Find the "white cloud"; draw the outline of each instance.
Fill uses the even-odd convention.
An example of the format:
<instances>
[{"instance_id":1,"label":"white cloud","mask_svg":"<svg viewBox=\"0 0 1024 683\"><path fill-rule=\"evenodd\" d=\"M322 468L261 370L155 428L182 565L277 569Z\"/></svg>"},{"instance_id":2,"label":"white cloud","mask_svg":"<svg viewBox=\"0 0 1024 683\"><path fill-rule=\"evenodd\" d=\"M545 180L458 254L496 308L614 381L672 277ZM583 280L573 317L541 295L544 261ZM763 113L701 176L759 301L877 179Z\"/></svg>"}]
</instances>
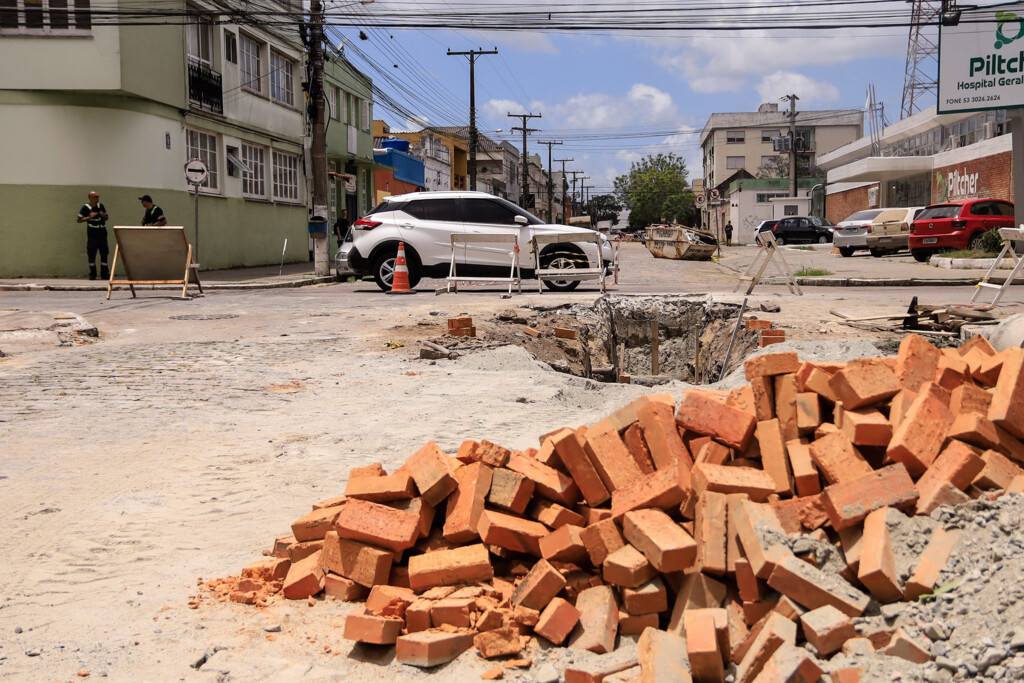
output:
<instances>
[{"instance_id":1,"label":"white cloud","mask_svg":"<svg viewBox=\"0 0 1024 683\"><path fill-rule=\"evenodd\" d=\"M797 94L803 106L835 102L840 96L839 90L830 83L815 80L799 73L784 71L777 71L762 77L756 88L763 102L775 100L784 95L791 94Z\"/></svg>"},{"instance_id":2,"label":"white cloud","mask_svg":"<svg viewBox=\"0 0 1024 683\"><path fill-rule=\"evenodd\" d=\"M494 121L504 121L509 113L515 113L524 111L524 107L519 102L509 99L493 99L488 101L481 106L481 110L486 117Z\"/></svg>"},{"instance_id":3,"label":"white cloud","mask_svg":"<svg viewBox=\"0 0 1024 683\"><path fill-rule=\"evenodd\" d=\"M418 115L407 117L405 124L405 130L414 131L420 130L429 125L429 120L426 116Z\"/></svg>"},{"instance_id":4,"label":"white cloud","mask_svg":"<svg viewBox=\"0 0 1024 683\"><path fill-rule=\"evenodd\" d=\"M633 85L624 97L605 93L578 94L559 104L548 105L545 112L550 111L559 124L552 127L560 127L592 130L620 128L628 124L651 125L675 125L678 120L678 112L671 95L653 86L639 83Z\"/></svg>"}]
</instances>

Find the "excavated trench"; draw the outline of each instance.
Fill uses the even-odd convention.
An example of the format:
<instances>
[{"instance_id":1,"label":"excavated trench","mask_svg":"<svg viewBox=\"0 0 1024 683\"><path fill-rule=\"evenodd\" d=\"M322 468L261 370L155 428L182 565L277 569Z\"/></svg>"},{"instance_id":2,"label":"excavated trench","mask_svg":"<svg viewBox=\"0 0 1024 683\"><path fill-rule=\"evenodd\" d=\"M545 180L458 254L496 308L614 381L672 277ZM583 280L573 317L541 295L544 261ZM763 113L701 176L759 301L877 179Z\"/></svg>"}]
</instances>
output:
<instances>
[{"instance_id":1,"label":"excavated trench","mask_svg":"<svg viewBox=\"0 0 1024 683\"><path fill-rule=\"evenodd\" d=\"M606 295L589 307L578 307L574 311L580 338L582 372L574 373L604 381L619 381L620 375L628 375L633 383L656 384L673 379L696 384L716 383L722 375L730 340L740 312L740 305L712 301L710 296L638 296ZM734 342L725 373L741 365L743 360L758 344L758 333L741 326Z\"/></svg>"}]
</instances>

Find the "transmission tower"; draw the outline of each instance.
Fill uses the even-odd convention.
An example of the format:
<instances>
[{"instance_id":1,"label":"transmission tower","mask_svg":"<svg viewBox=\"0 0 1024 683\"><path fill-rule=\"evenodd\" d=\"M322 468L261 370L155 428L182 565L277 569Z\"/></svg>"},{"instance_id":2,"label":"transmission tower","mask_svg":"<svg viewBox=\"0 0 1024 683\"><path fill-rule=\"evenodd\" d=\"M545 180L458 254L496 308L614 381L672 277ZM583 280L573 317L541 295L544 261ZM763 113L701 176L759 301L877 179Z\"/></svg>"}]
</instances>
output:
<instances>
[{"instance_id":1,"label":"transmission tower","mask_svg":"<svg viewBox=\"0 0 1024 683\"><path fill-rule=\"evenodd\" d=\"M938 51L936 30L943 10L955 5L955 0L906 0L912 7L905 70L905 80L902 97L901 120L935 103L937 92ZM930 92L931 97L925 97Z\"/></svg>"}]
</instances>

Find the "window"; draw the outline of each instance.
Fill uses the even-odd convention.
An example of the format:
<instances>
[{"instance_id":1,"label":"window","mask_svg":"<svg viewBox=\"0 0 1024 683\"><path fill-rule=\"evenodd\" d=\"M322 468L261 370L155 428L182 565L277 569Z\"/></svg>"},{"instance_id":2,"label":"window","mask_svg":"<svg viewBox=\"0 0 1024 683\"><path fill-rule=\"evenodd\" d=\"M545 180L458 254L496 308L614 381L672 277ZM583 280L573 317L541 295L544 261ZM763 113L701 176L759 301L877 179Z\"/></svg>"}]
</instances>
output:
<instances>
[{"instance_id":1,"label":"window","mask_svg":"<svg viewBox=\"0 0 1024 683\"><path fill-rule=\"evenodd\" d=\"M729 169L740 169L744 168L745 157L741 156L727 156L726 161L727 159L726 168Z\"/></svg>"},{"instance_id":2,"label":"window","mask_svg":"<svg viewBox=\"0 0 1024 683\"><path fill-rule=\"evenodd\" d=\"M278 52L270 51L270 93L273 100L289 105L294 105L293 78L293 63Z\"/></svg>"},{"instance_id":3,"label":"window","mask_svg":"<svg viewBox=\"0 0 1024 683\"><path fill-rule=\"evenodd\" d=\"M329 221L332 227L337 218L338 214L337 206L338 202L338 185L339 179L330 174L337 173L337 162L331 161L328 165L329 176L328 177L329 201Z\"/></svg>"},{"instance_id":4,"label":"window","mask_svg":"<svg viewBox=\"0 0 1024 683\"><path fill-rule=\"evenodd\" d=\"M403 208L404 212L416 218L423 220L448 221L460 221L458 199L430 199L428 200L412 201Z\"/></svg>"},{"instance_id":5,"label":"window","mask_svg":"<svg viewBox=\"0 0 1024 683\"><path fill-rule=\"evenodd\" d=\"M745 131L739 130L731 130L727 132L727 143L745 143Z\"/></svg>"},{"instance_id":6,"label":"window","mask_svg":"<svg viewBox=\"0 0 1024 683\"><path fill-rule=\"evenodd\" d=\"M233 32L227 31L225 34L225 60L230 63L237 64L238 60L237 49L237 40L236 36Z\"/></svg>"},{"instance_id":7,"label":"window","mask_svg":"<svg viewBox=\"0 0 1024 683\"><path fill-rule=\"evenodd\" d=\"M199 186L215 192L218 188L218 154L217 135L201 131L188 129L186 133L187 139L187 159L200 159L208 166L209 174L207 179Z\"/></svg>"},{"instance_id":8,"label":"window","mask_svg":"<svg viewBox=\"0 0 1024 683\"><path fill-rule=\"evenodd\" d=\"M54 35L83 34L91 30L90 0L0 0L0 34Z\"/></svg>"},{"instance_id":9,"label":"window","mask_svg":"<svg viewBox=\"0 0 1024 683\"><path fill-rule=\"evenodd\" d=\"M331 119L336 120L340 120L338 108L338 89L336 86L328 84L327 87L327 101L328 113Z\"/></svg>"},{"instance_id":10,"label":"window","mask_svg":"<svg viewBox=\"0 0 1024 683\"><path fill-rule=\"evenodd\" d=\"M762 129L761 132L761 142L770 144L774 138L780 137L780 129Z\"/></svg>"},{"instance_id":11,"label":"window","mask_svg":"<svg viewBox=\"0 0 1024 683\"><path fill-rule=\"evenodd\" d=\"M212 26L210 16L188 16L186 22L186 32L187 54L190 61L210 67L212 66L213 57L212 50Z\"/></svg>"},{"instance_id":12,"label":"window","mask_svg":"<svg viewBox=\"0 0 1024 683\"><path fill-rule=\"evenodd\" d=\"M364 131L370 131L370 102L367 100L361 100L361 129Z\"/></svg>"},{"instance_id":13,"label":"window","mask_svg":"<svg viewBox=\"0 0 1024 683\"><path fill-rule=\"evenodd\" d=\"M515 225L514 218L518 214L510 208L488 199L464 199L464 222L509 225Z\"/></svg>"},{"instance_id":14,"label":"window","mask_svg":"<svg viewBox=\"0 0 1024 683\"><path fill-rule=\"evenodd\" d=\"M265 152L264 147L242 143L240 151L242 160L253 172L249 173L243 171L241 176L243 197L266 199L265 176Z\"/></svg>"},{"instance_id":15,"label":"window","mask_svg":"<svg viewBox=\"0 0 1024 683\"><path fill-rule=\"evenodd\" d=\"M275 200L298 201L298 156L281 152L275 150L272 154L273 169L273 196Z\"/></svg>"},{"instance_id":16,"label":"window","mask_svg":"<svg viewBox=\"0 0 1024 683\"><path fill-rule=\"evenodd\" d=\"M766 204L770 203L772 198L777 197L783 197L788 196L788 192L759 192L755 194L755 202L761 204Z\"/></svg>"},{"instance_id":17,"label":"window","mask_svg":"<svg viewBox=\"0 0 1024 683\"><path fill-rule=\"evenodd\" d=\"M260 44L245 35L240 35L240 43L241 53L240 57L241 87L250 89L256 92L262 92L261 83L261 63Z\"/></svg>"}]
</instances>

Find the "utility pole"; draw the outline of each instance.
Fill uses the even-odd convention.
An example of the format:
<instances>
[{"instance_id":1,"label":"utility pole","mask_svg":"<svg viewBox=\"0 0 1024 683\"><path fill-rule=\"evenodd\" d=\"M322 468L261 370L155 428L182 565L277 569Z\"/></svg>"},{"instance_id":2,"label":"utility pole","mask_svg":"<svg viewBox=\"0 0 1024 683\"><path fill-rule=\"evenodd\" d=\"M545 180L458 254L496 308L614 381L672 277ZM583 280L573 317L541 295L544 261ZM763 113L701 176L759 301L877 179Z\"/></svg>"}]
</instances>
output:
<instances>
[{"instance_id":1,"label":"utility pole","mask_svg":"<svg viewBox=\"0 0 1024 683\"><path fill-rule=\"evenodd\" d=\"M477 56L499 54L496 48L490 51L476 50L453 52L449 49L447 53L448 56L468 56L470 67L470 108L469 125L468 162L469 190L476 191L476 155L478 143L478 135L476 125L475 102L475 60Z\"/></svg>"},{"instance_id":2,"label":"utility pole","mask_svg":"<svg viewBox=\"0 0 1024 683\"><path fill-rule=\"evenodd\" d=\"M566 219L565 212L566 208L565 203L565 186L566 182L565 175L566 177L565 164L567 162L574 161L573 157L565 159L556 159L555 162L560 162L562 165L561 188L561 193L563 209L563 225Z\"/></svg>"},{"instance_id":3,"label":"utility pole","mask_svg":"<svg viewBox=\"0 0 1024 683\"><path fill-rule=\"evenodd\" d=\"M547 195L548 223L554 223L552 210L553 200L552 160L552 146L557 145L562 145L563 141L538 141L539 144L543 144L548 146L548 178L546 186Z\"/></svg>"},{"instance_id":4,"label":"utility pole","mask_svg":"<svg viewBox=\"0 0 1024 683\"><path fill-rule=\"evenodd\" d=\"M799 98L794 94L786 96L789 99L790 107L788 114L789 122L789 139L790 143L789 162L790 196L795 198L797 195L797 182L796 143L795 130L797 113L795 109L795 103Z\"/></svg>"},{"instance_id":5,"label":"utility pole","mask_svg":"<svg viewBox=\"0 0 1024 683\"><path fill-rule=\"evenodd\" d=\"M572 181L573 185L572 190L570 197L574 211L576 208L576 188L577 176L586 173L583 171L570 171L569 173L573 175Z\"/></svg>"},{"instance_id":6,"label":"utility pole","mask_svg":"<svg viewBox=\"0 0 1024 683\"><path fill-rule=\"evenodd\" d=\"M312 199L313 210L310 222L310 233L313 237L314 257L314 269L317 276L330 275L329 244L327 226L329 213L327 203L327 158L325 116L325 103L323 83L324 74L323 33L324 14L322 0L310 0L310 48L311 80L309 86L309 93L312 110L311 114L312 122L312 172L313 176ZM314 223L323 222L322 231L313 231Z\"/></svg>"},{"instance_id":7,"label":"utility pole","mask_svg":"<svg viewBox=\"0 0 1024 683\"><path fill-rule=\"evenodd\" d=\"M527 139L528 132L539 132L540 129L532 129L527 127L527 120L531 118L542 118L541 114L535 115L531 113L525 114L514 114L508 113L508 117L517 118L522 118L522 127L511 127L510 130L520 130L523 134L523 151L522 174L522 184L520 206L525 209L528 209L528 172Z\"/></svg>"},{"instance_id":8,"label":"utility pole","mask_svg":"<svg viewBox=\"0 0 1024 683\"><path fill-rule=\"evenodd\" d=\"M580 179L580 201L581 209L586 205L584 199L586 187L584 181L592 178L589 176L582 176ZM588 209L582 212L589 212Z\"/></svg>"}]
</instances>

